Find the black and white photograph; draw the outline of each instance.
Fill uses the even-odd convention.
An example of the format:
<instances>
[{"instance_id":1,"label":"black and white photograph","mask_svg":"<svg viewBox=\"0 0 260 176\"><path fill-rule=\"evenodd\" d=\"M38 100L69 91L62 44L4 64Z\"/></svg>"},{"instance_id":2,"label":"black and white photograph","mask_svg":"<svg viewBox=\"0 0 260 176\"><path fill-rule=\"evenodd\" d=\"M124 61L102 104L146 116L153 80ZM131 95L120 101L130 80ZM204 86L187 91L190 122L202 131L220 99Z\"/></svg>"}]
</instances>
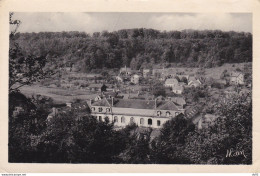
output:
<instances>
[{"instance_id":1,"label":"black and white photograph","mask_svg":"<svg viewBox=\"0 0 260 176\"><path fill-rule=\"evenodd\" d=\"M252 37L252 13L231 13L137 12L23 12L15 11L9 13L9 29L8 144L8 163L62 163L85 164L110 164L207 165L252 165L252 122Z\"/></svg>"}]
</instances>

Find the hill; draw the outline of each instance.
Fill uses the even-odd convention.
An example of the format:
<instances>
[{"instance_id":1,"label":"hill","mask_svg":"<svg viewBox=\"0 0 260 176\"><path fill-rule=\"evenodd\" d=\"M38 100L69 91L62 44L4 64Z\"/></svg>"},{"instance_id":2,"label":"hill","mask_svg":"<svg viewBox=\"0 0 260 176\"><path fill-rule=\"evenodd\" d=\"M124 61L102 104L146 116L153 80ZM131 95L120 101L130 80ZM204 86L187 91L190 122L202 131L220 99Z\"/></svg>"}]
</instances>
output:
<instances>
[{"instance_id":1,"label":"hill","mask_svg":"<svg viewBox=\"0 0 260 176\"><path fill-rule=\"evenodd\" d=\"M252 61L252 34L240 32L225 32L216 30L214 31L207 30L203 31L190 30L163 32L151 29L130 29L111 32L105 31L101 33L97 32L90 35L83 32L51 32L29 33L18 33L14 36L16 41L20 46L24 54L29 55L45 56L49 59L46 66L55 69L62 67L72 67L79 72L88 72L94 69L113 68L119 68L126 65L134 69L149 68L156 64L160 64L165 66L172 65L188 67L204 67L209 68L223 65L225 63L239 63Z\"/></svg>"}]
</instances>

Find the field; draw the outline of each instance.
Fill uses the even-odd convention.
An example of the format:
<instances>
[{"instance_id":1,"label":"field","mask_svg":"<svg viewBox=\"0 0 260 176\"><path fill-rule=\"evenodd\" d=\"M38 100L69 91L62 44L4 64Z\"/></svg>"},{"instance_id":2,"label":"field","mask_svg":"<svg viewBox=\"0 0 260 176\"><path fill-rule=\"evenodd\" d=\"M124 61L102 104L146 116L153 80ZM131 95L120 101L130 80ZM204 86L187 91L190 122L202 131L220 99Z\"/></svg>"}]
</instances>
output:
<instances>
[{"instance_id":1,"label":"field","mask_svg":"<svg viewBox=\"0 0 260 176\"><path fill-rule=\"evenodd\" d=\"M21 88L21 92L25 94L27 96L37 95L37 94L53 98L54 101L58 103L62 103L71 102L77 99L86 100L92 99L96 97L96 94L94 94L91 92L83 90L67 90L60 88L50 88L37 85L32 85L30 86L25 86Z\"/></svg>"}]
</instances>

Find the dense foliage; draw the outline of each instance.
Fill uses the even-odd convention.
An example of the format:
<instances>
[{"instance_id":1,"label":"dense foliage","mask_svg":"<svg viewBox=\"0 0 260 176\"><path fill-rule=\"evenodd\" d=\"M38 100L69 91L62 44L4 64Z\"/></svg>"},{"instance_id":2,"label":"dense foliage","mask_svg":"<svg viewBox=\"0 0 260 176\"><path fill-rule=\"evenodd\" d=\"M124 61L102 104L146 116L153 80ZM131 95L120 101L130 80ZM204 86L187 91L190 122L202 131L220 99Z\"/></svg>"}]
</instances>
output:
<instances>
[{"instance_id":1,"label":"dense foliage","mask_svg":"<svg viewBox=\"0 0 260 176\"><path fill-rule=\"evenodd\" d=\"M186 119L182 116L178 116L165 123L160 131L160 135L154 139L151 136L152 129L143 130L134 124L120 130L115 130L113 123L108 122L108 120L101 122L95 118L80 112L77 110L69 110L61 113L50 121L46 120L48 111L40 111L41 107L33 103L36 100L29 99L19 93L15 94L11 93L10 98L9 125L9 162L32 162L55 163L120 163L143 164L147 163L168 164L252 164L252 109L251 94L233 98L232 100L224 102L218 107L218 118L210 123L208 127L198 129L191 121ZM21 106L24 109L17 114L14 107ZM232 150L231 155L227 152ZM235 152L239 152L236 156Z\"/></svg>"},{"instance_id":2,"label":"dense foliage","mask_svg":"<svg viewBox=\"0 0 260 176\"><path fill-rule=\"evenodd\" d=\"M82 72L87 72L93 69L110 68L119 68L126 65L136 69L151 67L155 64L163 64L166 66L170 64L175 64L194 67L195 66L210 67L219 66L225 63L252 62L252 36L250 33L213 31L208 30L202 31L190 30L162 32L152 29L141 29L133 29L121 30L113 32L109 32L105 31L101 33L95 33L91 36L83 32L51 32L29 33L16 33L15 38L22 48L24 54L29 55L47 56L47 66L54 69L60 67L66 66L70 67L74 66L75 69Z\"/></svg>"}]
</instances>

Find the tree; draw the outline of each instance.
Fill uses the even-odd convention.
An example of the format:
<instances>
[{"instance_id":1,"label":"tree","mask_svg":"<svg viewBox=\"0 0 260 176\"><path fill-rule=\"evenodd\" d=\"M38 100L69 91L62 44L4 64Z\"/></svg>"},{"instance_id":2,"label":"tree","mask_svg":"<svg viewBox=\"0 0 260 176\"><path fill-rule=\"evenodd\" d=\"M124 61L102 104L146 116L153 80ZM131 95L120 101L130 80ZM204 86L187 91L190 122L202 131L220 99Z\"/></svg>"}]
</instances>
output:
<instances>
[{"instance_id":1,"label":"tree","mask_svg":"<svg viewBox=\"0 0 260 176\"><path fill-rule=\"evenodd\" d=\"M188 84L188 81L186 77L182 77L181 80L181 82L185 82L183 83Z\"/></svg>"},{"instance_id":2,"label":"tree","mask_svg":"<svg viewBox=\"0 0 260 176\"><path fill-rule=\"evenodd\" d=\"M118 156L119 160L121 163L136 164L146 164L150 163L150 135L152 130L150 129L148 129L144 131L140 131L140 129L134 124L132 124L130 128L132 128L130 131L128 128L128 133L125 139L127 139L125 148L124 149Z\"/></svg>"},{"instance_id":3,"label":"tree","mask_svg":"<svg viewBox=\"0 0 260 176\"><path fill-rule=\"evenodd\" d=\"M195 127L192 123L184 118L182 114L166 122L163 126L161 130L161 133L157 140L152 141L152 154L151 158L154 163L165 164L186 164L190 162L188 156L183 155L182 151L185 146L185 141L186 137L189 133L194 131Z\"/></svg>"},{"instance_id":4,"label":"tree","mask_svg":"<svg viewBox=\"0 0 260 176\"><path fill-rule=\"evenodd\" d=\"M214 121L211 124L208 128L204 128L189 134L186 139L186 145L183 151L186 155L190 157L191 163L204 164L252 164L252 109L251 94L240 97L235 97L228 101L223 101L219 104L217 108L218 112L217 111L218 118ZM238 151L238 156L233 154ZM232 149L233 153L229 154Z\"/></svg>"},{"instance_id":5,"label":"tree","mask_svg":"<svg viewBox=\"0 0 260 176\"><path fill-rule=\"evenodd\" d=\"M21 22L18 20L14 20L12 19L13 13L10 13L9 23L11 26L15 25L15 30L10 33L9 37L10 41L9 56L9 92L15 91L19 90L19 88L25 85L29 85L44 78L52 73L48 70L48 68L44 68L44 67L46 63L46 56L35 56L31 55L25 56L22 51L22 50L16 42L14 37L17 30Z\"/></svg>"}]
</instances>

